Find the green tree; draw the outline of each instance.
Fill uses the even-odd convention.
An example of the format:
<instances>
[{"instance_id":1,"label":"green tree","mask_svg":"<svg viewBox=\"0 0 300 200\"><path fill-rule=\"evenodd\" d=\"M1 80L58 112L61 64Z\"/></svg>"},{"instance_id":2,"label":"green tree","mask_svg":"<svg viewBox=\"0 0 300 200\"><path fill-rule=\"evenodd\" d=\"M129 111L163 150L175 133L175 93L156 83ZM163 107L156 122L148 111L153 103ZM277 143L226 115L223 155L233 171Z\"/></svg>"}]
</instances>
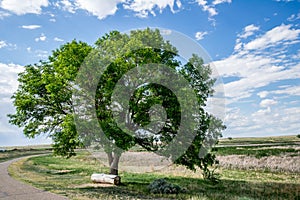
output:
<instances>
[{"instance_id":1,"label":"green tree","mask_svg":"<svg viewBox=\"0 0 300 200\"><path fill-rule=\"evenodd\" d=\"M69 157L75 154L74 149L82 144L86 145L99 144L103 146L108 158L111 174L118 174L118 165L121 153L138 144L149 151L154 151L162 155L172 158L174 162L195 170L197 166L205 170L216 161L215 156L206 151L203 157L199 157L205 143L215 142L221 136L221 132L225 127L220 120L205 111L206 101L213 93L212 87L216 81L211 78L211 70L209 66L204 64L202 59L194 54L184 66L177 58L177 50L169 42L165 41L158 30L145 29L131 32L130 34L122 34L116 31L111 32L98 40L93 47L81 42L73 41L64 45L59 49L53 52L49 59L38 64L26 66L25 71L19 75L19 87L13 98L16 109L16 114L10 115L10 122L24 128L25 136L34 137L42 133L47 133L53 138L55 153L61 155ZM147 82L141 85L135 83L140 82L136 76L125 77L124 82L134 85L136 89L130 98L128 111L119 107L122 103L117 104L112 97L116 89L118 81L127 73L134 69L146 70L143 74L147 74L147 68L141 67L155 64L167 66L185 78L196 95L195 103L192 97L186 96L187 104L199 104L199 109L195 110L195 117L192 121L196 123L195 134L187 141L178 136L181 119L187 116L181 112L182 106L172 91L163 85ZM90 106L95 109L97 122L103 131L104 137L91 122L92 118L88 110L81 111L74 115L74 107L80 110L82 106L77 102L88 102L88 98L94 98L94 105ZM180 142L187 142L188 148L184 152L174 157L175 148L162 151L175 137ZM151 109L158 104L165 109L165 120L160 119L161 115L159 110ZM120 127L115 118L116 115L121 117L125 123L124 127ZM158 131L152 126L147 126L156 120L161 126ZM85 72L83 78L79 72L80 66L85 66ZM90 88L86 94L80 93L82 88ZM186 88L180 88L178 94L184 94ZM126 94L121 90L116 92L121 96ZM183 138L188 136L190 131L186 128L186 134ZM140 127L144 127L144 132L139 132ZM73 121L80 121L80 126ZM91 84L96 81L96 86ZM126 132L126 128L132 132ZM100 71L96 71L100 67Z\"/></svg>"}]
</instances>

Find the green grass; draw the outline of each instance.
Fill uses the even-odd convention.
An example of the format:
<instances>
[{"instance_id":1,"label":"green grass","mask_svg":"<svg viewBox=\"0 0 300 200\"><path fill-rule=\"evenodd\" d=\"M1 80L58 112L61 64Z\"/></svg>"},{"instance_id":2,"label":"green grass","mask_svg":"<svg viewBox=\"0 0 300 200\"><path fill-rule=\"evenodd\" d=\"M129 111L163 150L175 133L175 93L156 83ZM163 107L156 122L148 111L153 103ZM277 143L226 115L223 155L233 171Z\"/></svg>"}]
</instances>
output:
<instances>
[{"instance_id":1,"label":"green grass","mask_svg":"<svg viewBox=\"0 0 300 200\"><path fill-rule=\"evenodd\" d=\"M228 146L230 147L219 147L213 148L213 152L214 151L216 155L240 155L253 156L257 158L265 157L270 156L276 156L288 153L295 154L300 153L300 152L299 148L297 151L295 148L273 148L269 146L259 146L259 148L256 146L250 146L234 147Z\"/></svg>"},{"instance_id":2,"label":"green grass","mask_svg":"<svg viewBox=\"0 0 300 200\"><path fill-rule=\"evenodd\" d=\"M221 171L222 177L221 182L217 184L213 184L198 177L200 172L195 173L191 172L188 177L171 175L167 172L161 173L138 173L119 172L122 179L122 185L117 187L94 187L94 185L85 185L90 182L90 175L95 172L102 173L108 172L108 169L101 164L87 152L80 152L76 157L66 159L49 155L29 158L29 159L20 161L12 165L9 169L10 173L16 178L43 189L67 196L71 199L146 199L234 199L238 200L247 199L300 199L300 178L298 174L280 173L271 173L259 171L228 170L222 169ZM174 195L150 194L147 187L152 181L159 178L166 178L170 182L178 185L186 189L185 193Z\"/></svg>"}]
</instances>

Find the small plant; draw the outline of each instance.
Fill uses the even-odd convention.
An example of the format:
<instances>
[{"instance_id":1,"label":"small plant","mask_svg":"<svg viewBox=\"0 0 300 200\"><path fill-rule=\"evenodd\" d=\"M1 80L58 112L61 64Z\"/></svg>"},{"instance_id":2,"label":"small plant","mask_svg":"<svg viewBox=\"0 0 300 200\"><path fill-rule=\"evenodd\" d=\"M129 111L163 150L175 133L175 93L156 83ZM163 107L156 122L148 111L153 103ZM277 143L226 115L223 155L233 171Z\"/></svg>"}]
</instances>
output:
<instances>
[{"instance_id":1,"label":"small plant","mask_svg":"<svg viewBox=\"0 0 300 200\"><path fill-rule=\"evenodd\" d=\"M207 168L204 170L203 170L202 174L204 178L205 179L212 182L214 184L216 184L220 182L220 174L216 172L217 167L215 167L211 169Z\"/></svg>"},{"instance_id":2,"label":"small plant","mask_svg":"<svg viewBox=\"0 0 300 200\"><path fill-rule=\"evenodd\" d=\"M182 192L186 191L179 186L168 182L167 183L166 179L162 178L164 179L158 179L153 181L148 187L148 188L150 191L150 193L159 194L177 194L181 192Z\"/></svg>"},{"instance_id":3,"label":"small plant","mask_svg":"<svg viewBox=\"0 0 300 200\"><path fill-rule=\"evenodd\" d=\"M298 134L297 137L300 138L300 134Z\"/></svg>"},{"instance_id":4,"label":"small plant","mask_svg":"<svg viewBox=\"0 0 300 200\"><path fill-rule=\"evenodd\" d=\"M220 174L216 172L216 170L219 164L219 161L215 159L216 157L215 155L208 153L205 158L207 162L203 166L201 169L202 169L202 174L204 179L210 181L214 184L216 184L220 182Z\"/></svg>"}]
</instances>

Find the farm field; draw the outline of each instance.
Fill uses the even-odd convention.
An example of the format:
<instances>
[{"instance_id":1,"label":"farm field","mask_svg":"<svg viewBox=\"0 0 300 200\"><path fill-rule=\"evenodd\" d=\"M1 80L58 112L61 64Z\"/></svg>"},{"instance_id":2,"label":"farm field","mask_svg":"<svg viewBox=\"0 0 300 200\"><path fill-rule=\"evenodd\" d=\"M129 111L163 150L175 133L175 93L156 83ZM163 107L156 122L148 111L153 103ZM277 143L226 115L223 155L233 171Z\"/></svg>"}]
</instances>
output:
<instances>
[{"instance_id":1,"label":"farm field","mask_svg":"<svg viewBox=\"0 0 300 200\"><path fill-rule=\"evenodd\" d=\"M35 146L31 146L7 147L2 147L0 153L0 162L3 162L12 159L26 156L51 153L52 151L52 147L51 149L50 145L39 145Z\"/></svg>"},{"instance_id":2,"label":"farm field","mask_svg":"<svg viewBox=\"0 0 300 200\"><path fill-rule=\"evenodd\" d=\"M214 149L220 162L217 172L221 175L219 183L212 183L202 178L201 171L197 170L196 172L188 170L181 166L172 165L171 163L152 153L142 151L137 147L131 151L124 153L121 158L120 165L120 175L122 179L122 186L115 186L104 184L92 184L90 180L91 173L107 173L109 169L106 165L106 158L103 152L98 152L80 151L77 156L67 159L50 155L44 155L21 160L10 166L9 170L11 175L17 179L33 185L39 188L63 195L67 196L71 199L83 200L92 199L234 199L238 200L267 199L290 199L295 200L300 199L300 139L295 136L288 136L284 137L252 138L242 138L222 139L216 148ZM168 182L178 185L185 190L177 194L153 194L149 192L148 185L155 180L165 177Z\"/></svg>"}]
</instances>

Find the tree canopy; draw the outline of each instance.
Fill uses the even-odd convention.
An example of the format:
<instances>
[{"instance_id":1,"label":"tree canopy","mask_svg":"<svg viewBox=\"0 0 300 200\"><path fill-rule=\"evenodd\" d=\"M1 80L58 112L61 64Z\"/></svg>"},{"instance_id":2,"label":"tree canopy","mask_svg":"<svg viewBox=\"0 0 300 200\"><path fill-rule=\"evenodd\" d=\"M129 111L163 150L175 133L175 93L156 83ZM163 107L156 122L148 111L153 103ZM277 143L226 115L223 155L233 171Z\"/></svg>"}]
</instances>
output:
<instances>
[{"instance_id":1,"label":"tree canopy","mask_svg":"<svg viewBox=\"0 0 300 200\"><path fill-rule=\"evenodd\" d=\"M48 60L26 66L25 71L19 74L19 87L12 97L17 113L9 115L11 123L24 128L24 134L30 138L44 133L49 135L53 140L53 146L56 154L69 157L75 155L75 149L82 145L89 145L97 143L103 146L107 154L112 174L118 174L118 163L122 152L137 144L148 150L170 158L174 163L183 165L193 170L197 166L203 169L215 163L215 157L207 151L203 157L199 156L205 142L216 141L221 135L221 131L225 128L222 121L205 111L206 102L213 93L213 86L216 80L211 77L211 69L199 56L194 55L184 64L179 61L177 49L163 38L158 30L145 29L133 31L128 34L113 31L98 39L93 47L83 42L72 41L63 45L52 53ZM104 134L102 134L90 123L92 116L88 109L94 110L97 123L101 128ZM184 147L179 154L174 154L180 145ZM181 84L173 84L174 79L181 80ZM190 123L182 123L182 119L187 119ZM170 144L176 142L176 148ZM188 82L188 87L181 87ZM81 122L76 124L76 120Z\"/></svg>"}]
</instances>

